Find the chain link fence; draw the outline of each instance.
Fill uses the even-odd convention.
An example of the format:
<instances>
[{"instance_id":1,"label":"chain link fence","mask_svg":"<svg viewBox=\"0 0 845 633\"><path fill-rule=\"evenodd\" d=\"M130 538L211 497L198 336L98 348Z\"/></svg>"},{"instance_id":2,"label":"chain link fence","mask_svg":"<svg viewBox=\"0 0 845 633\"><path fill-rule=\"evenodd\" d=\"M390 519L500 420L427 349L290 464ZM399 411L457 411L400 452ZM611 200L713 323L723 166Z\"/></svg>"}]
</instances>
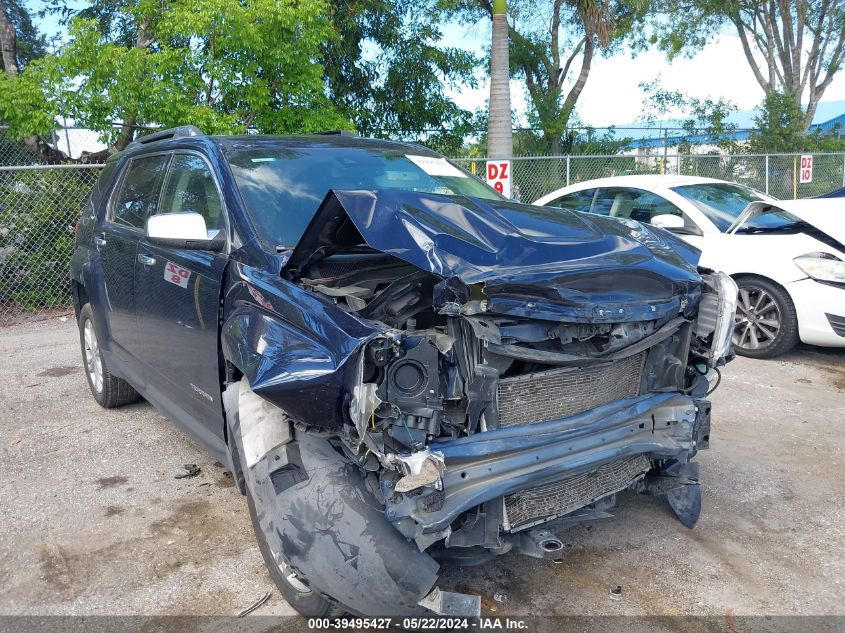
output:
<instances>
[{"instance_id":1,"label":"chain link fence","mask_svg":"<svg viewBox=\"0 0 845 633\"><path fill-rule=\"evenodd\" d=\"M845 187L845 154L814 154L812 182L799 183L800 156L795 154L750 155L686 154L640 156L641 155L529 157L516 157L511 160L512 178L512 198L530 203L549 193L572 184L605 177L638 174L662 174L703 176L742 183L779 199L811 197ZM480 177L484 178L486 159L457 158L452 160Z\"/></svg>"},{"instance_id":2,"label":"chain link fence","mask_svg":"<svg viewBox=\"0 0 845 633\"><path fill-rule=\"evenodd\" d=\"M60 151L67 158L56 162L71 162L79 160L85 155L105 149L105 145L100 142L98 133L91 130L70 127L57 129L48 138L44 139L50 146ZM44 164L40 158L29 150L23 141L9 134L7 127L0 126L0 166L15 166ZM89 159L80 162L95 162Z\"/></svg>"},{"instance_id":3,"label":"chain link fence","mask_svg":"<svg viewBox=\"0 0 845 633\"><path fill-rule=\"evenodd\" d=\"M18 320L25 315L71 305L69 265L74 243L74 227L83 210L85 200L99 176L100 166L61 165L57 166L36 166L0 167L0 324Z\"/></svg>"},{"instance_id":4,"label":"chain link fence","mask_svg":"<svg viewBox=\"0 0 845 633\"><path fill-rule=\"evenodd\" d=\"M71 303L68 269L73 248L74 226L83 209L84 202L99 175L100 165L32 165L25 147L0 139L0 166L0 324L17 321L29 314L60 308L66 309ZM800 157L795 155L713 155L518 157L512 160L514 198L529 202L568 184L609 176L629 174L676 174L705 176L744 183L778 198L809 197L841 188L845 177L845 154L819 154L814 156L812 183L797 183ZM485 159L454 159L457 163L483 178ZM14 166L3 166L2 158L11 156L20 162Z\"/></svg>"}]
</instances>

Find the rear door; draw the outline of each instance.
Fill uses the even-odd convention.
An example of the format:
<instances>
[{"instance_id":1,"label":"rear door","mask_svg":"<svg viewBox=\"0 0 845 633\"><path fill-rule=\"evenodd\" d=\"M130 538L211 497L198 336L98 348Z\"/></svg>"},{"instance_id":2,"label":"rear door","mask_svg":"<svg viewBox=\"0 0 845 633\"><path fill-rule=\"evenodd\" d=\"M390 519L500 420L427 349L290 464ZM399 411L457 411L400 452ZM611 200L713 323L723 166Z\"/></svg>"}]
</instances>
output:
<instances>
[{"instance_id":1,"label":"rear door","mask_svg":"<svg viewBox=\"0 0 845 633\"><path fill-rule=\"evenodd\" d=\"M157 400L175 417L183 422L194 434L207 443L223 437L218 329L222 277L228 258L226 253L155 246L143 238L139 245L135 274L138 329L142 347L141 355L150 387L157 392ZM176 152L173 157L163 188L158 214L197 212L204 217L210 238L219 232L227 233L228 224L220 190L213 172L206 160L198 153Z\"/></svg>"},{"instance_id":2,"label":"rear door","mask_svg":"<svg viewBox=\"0 0 845 633\"><path fill-rule=\"evenodd\" d=\"M135 267L137 246L143 236L147 216L156 212L161 187L170 157L166 155L139 156L130 160L123 170L105 213L98 224L95 236L95 247L98 252L102 273L95 311L101 312L107 331L101 343L104 349L116 358L118 366L128 366L136 371L140 369L138 335L135 310Z\"/></svg>"}]
</instances>

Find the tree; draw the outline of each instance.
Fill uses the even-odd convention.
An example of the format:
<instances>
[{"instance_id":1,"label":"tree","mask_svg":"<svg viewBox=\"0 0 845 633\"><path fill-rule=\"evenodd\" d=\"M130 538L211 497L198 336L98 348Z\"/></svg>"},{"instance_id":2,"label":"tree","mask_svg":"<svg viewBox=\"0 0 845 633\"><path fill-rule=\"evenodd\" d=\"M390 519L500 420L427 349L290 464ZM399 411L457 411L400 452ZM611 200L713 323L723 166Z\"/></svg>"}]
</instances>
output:
<instances>
[{"instance_id":1,"label":"tree","mask_svg":"<svg viewBox=\"0 0 845 633\"><path fill-rule=\"evenodd\" d=\"M46 53L46 41L44 36L38 32L26 7L18 0L0 0L0 48L3 52L0 56L0 71L14 73L23 68L32 60Z\"/></svg>"},{"instance_id":2,"label":"tree","mask_svg":"<svg viewBox=\"0 0 845 633\"><path fill-rule=\"evenodd\" d=\"M692 97L681 91L666 90L660 87L659 78L651 82L640 83L640 87L646 95L640 120L648 126L654 128L662 135L665 125L670 125L673 137L681 136L680 145L688 147L692 142L683 136L704 136L709 139L707 144L715 145L729 152L735 152L739 149L733 136L737 126L729 120L730 115L737 111L736 104L724 98L714 99L709 98L701 99Z\"/></svg>"},{"instance_id":3,"label":"tree","mask_svg":"<svg viewBox=\"0 0 845 633\"><path fill-rule=\"evenodd\" d=\"M492 24L492 34L490 58L490 89L488 131L488 152L491 157L511 157L513 153L510 89L509 81L510 77L509 44L506 0L493 0L493 3L485 3L491 14Z\"/></svg>"},{"instance_id":4,"label":"tree","mask_svg":"<svg viewBox=\"0 0 845 633\"><path fill-rule=\"evenodd\" d=\"M789 95L800 109L802 101L808 103L802 119L803 133L807 132L812 122L819 101L841 67L845 53L845 0L660 0L650 40L657 43L672 58L682 53L691 54L697 51L727 25L738 34L747 63L766 96L776 94Z\"/></svg>"},{"instance_id":5,"label":"tree","mask_svg":"<svg viewBox=\"0 0 845 633\"><path fill-rule=\"evenodd\" d=\"M793 94L774 92L767 95L755 120L757 129L752 135L749 141L749 150L754 153L832 152L845 150L845 141L840 136L840 129L826 134L817 129L808 135L804 128L806 112L799 106Z\"/></svg>"},{"instance_id":6,"label":"tree","mask_svg":"<svg viewBox=\"0 0 845 633\"><path fill-rule=\"evenodd\" d=\"M424 141L447 152L456 152L472 125L472 114L458 107L447 94L447 88L474 83L473 74L478 63L475 56L459 48L442 45L441 23L445 16L438 8L436 0L334 0L330 6L330 19L336 36L324 42L320 59L330 100L362 135Z\"/></svg>"},{"instance_id":7,"label":"tree","mask_svg":"<svg viewBox=\"0 0 845 633\"><path fill-rule=\"evenodd\" d=\"M595 55L610 52L625 39L634 23L648 10L649 0L511 0L509 6L510 76L524 80L532 109L538 118L548 152L559 153L577 102L587 82ZM481 14L493 15L493 4L488 0L452 0L451 6L465 21L477 20Z\"/></svg>"},{"instance_id":8,"label":"tree","mask_svg":"<svg viewBox=\"0 0 845 633\"><path fill-rule=\"evenodd\" d=\"M34 59L44 54L46 46L44 37L38 33L25 7L17 0L0 0L0 61L2 65L0 72L0 102L4 99L11 104L12 108L21 106L19 96L7 88L4 79L16 80L22 70ZM61 153L53 149L37 135L22 136L23 143L31 152L44 159L53 160L61 158ZM0 105L0 122L8 123L8 116L4 116L4 109ZM29 95L28 104L33 105L32 95ZM7 94L3 92L5 87ZM11 108L7 106L7 111Z\"/></svg>"},{"instance_id":9,"label":"tree","mask_svg":"<svg viewBox=\"0 0 845 633\"><path fill-rule=\"evenodd\" d=\"M70 23L69 41L59 52L32 62L21 74L0 76L0 119L6 120L18 136L41 136L53 129L57 115L72 117L79 125L98 131L112 150L120 150L132 139L138 127L195 124L209 132L233 132L253 128L263 132L308 132L351 125L326 98L319 56L323 43L334 36L323 0L244 0L235 4L224 0L187 0L165 7L151 0L125 3L108 0L90 6L87 14L108 13L109 20L76 15Z\"/></svg>"}]
</instances>

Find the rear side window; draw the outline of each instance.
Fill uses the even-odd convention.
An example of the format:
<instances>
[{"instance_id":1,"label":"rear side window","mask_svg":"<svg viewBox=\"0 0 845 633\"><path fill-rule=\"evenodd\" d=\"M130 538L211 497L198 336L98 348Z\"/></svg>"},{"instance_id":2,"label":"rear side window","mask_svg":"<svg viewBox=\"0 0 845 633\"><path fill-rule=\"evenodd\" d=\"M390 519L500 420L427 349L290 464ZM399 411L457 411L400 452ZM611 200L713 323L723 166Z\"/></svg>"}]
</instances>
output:
<instances>
[{"instance_id":1,"label":"rear side window","mask_svg":"<svg viewBox=\"0 0 845 633\"><path fill-rule=\"evenodd\" d=\"M545 204L544 206L557 207L576 211L589 212L591 207L592 202L596 189L588 189L581 191L570 193Z\"/></svg>"},{"instance_id":2,"label":"rear side window","mask_svg":"<svg viewBox=\"0 0 845 633\"><path fill-rule=\"evenodd\" d=\"M153 156L133 158L128 166L115 198L110 218L112 222L140 229L144 229L147 216L156 214L161 185L170 159L170 155L157 155Z\"/></svg>"},{"instance_id":3,"label":"rear side window","mask_svg":"<svg viewBox=\"0 0 845 633\"><path fill-rule=\"evenodd\" d=\"M176 154L174 158L165 185L158 214L181 213L196 213L203 216L210 238L222 228L223 219L222 202L211 170L201 157L193 154Z\"/></svg>"}]
</instances>

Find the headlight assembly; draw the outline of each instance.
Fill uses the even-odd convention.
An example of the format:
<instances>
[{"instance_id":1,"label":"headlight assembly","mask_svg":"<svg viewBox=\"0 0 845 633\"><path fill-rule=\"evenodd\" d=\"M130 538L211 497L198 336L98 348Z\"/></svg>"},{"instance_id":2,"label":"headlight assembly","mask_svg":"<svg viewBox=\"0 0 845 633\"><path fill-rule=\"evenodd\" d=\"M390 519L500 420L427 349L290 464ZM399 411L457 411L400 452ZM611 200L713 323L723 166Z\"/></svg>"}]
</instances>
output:
<instances>
[{"instance_id":1,"label":"headlight assembly","mask_svg":"<svg viewBox=\"0 0 845 633\"><path fill-rule=\"evenodd\" d=\"M708 366L713 367L717 365L719 360L727 356L730 350L731 340L735 325L735 314L737 306L737 297L738 289L736 284L730 276L722 272L718 272L702 276L702 280L710 290L703 296L699 306L699 314L695 329L696 335L706 340L706 336L711 336L709 348L707 355Z\"/></svg>"},{"instance_id":2,"label":"headlight assembly","mask_svg":"<svg viewBox=\"0 0 845 633\"><path fill-rule=\"evenodd\" d=\"M807 275L813 279L820 281L839 283L845 283L845 262L828 253L813 253L797 257L792 261Z\"/></svg>"}]
</instances>

